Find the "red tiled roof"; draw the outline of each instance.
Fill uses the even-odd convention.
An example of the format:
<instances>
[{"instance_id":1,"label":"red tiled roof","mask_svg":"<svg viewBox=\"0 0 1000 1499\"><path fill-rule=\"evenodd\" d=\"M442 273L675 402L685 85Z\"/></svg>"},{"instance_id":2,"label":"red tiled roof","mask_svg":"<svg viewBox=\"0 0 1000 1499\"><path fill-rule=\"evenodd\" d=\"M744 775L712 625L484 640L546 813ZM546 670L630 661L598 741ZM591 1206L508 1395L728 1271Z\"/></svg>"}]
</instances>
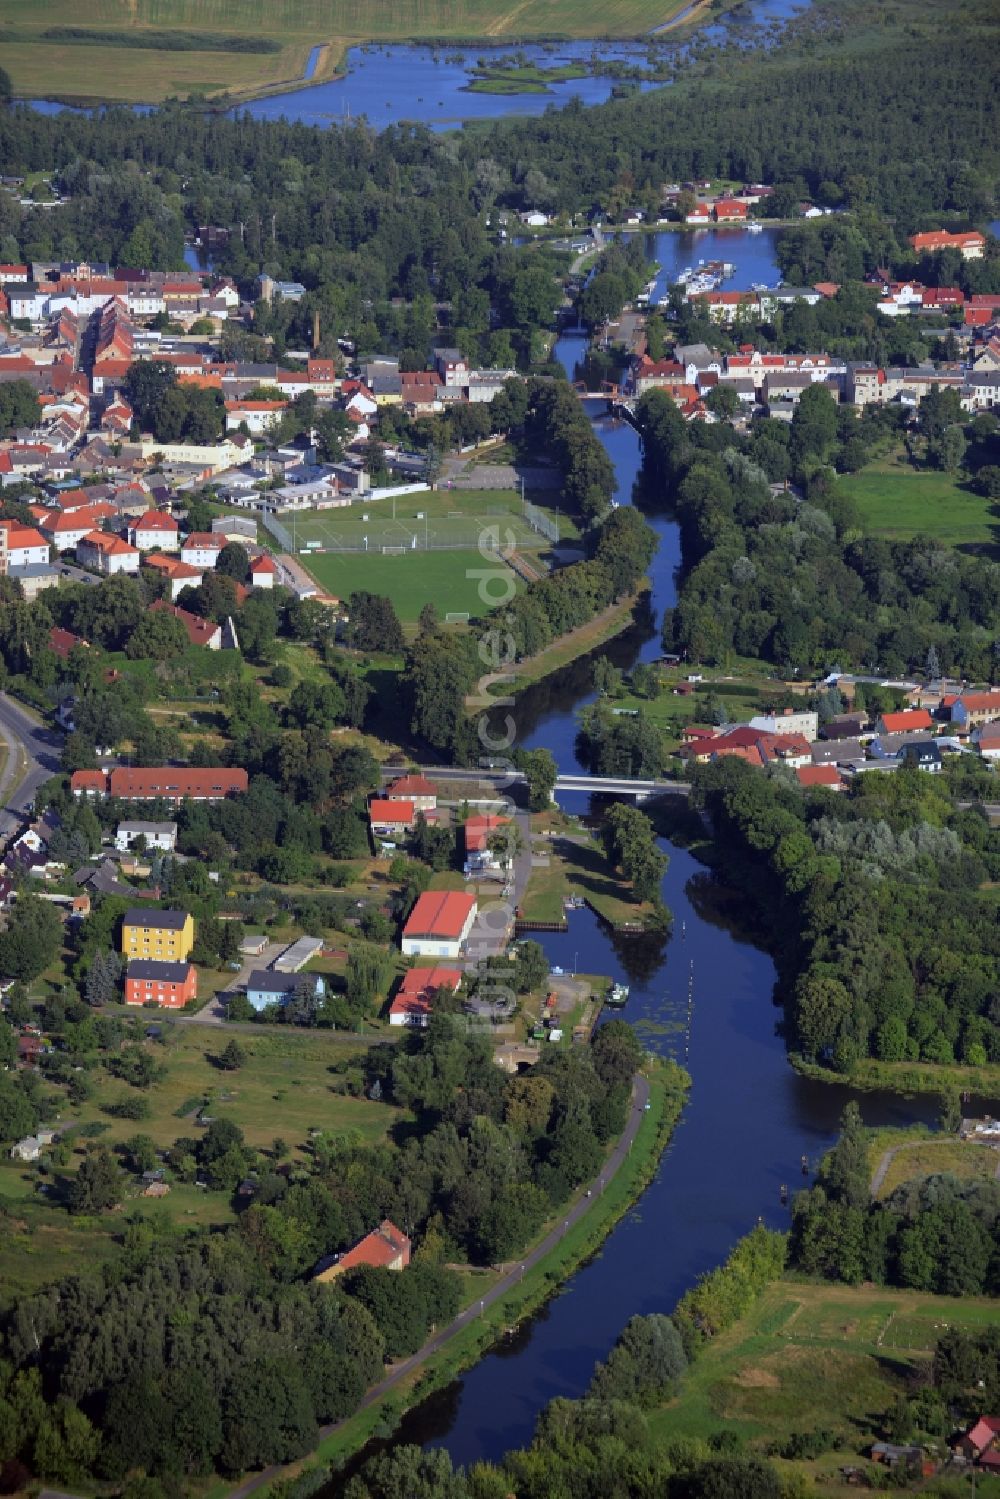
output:
<instances>
[{"instance_id":1,"label":"red tiled roof","mask_svg":"<svg viewBox=\"0 0 1000 1499\"><path fill-rule=\"evenodd\" d=\"M119 767L111 771L108 780L111 795L125 800L160 796L174 798L188 796L205 797L247 792L248 786L248 773L242 769L176 767L134 768Z\"/></svg>"},{"instance_id":2,"label":"red tiled roof","mask_svg":"<svg viewBox=\"0 0 1000 1499\"><path fill-rule=\"evenodd\" d=\"M387 1267L401 1255L408 1261L410 1245L409 1238L389 1220L385 1220L378 1229L369 1234L342 1256L338 1264L340 1271L353 1269L359 1266Z\"/></svg>"},{"instance_id":3,"label":"red tiled roof","mask_svg":"<svg viewBox=\"0 0 1000 1499\"><path fill-rule=\"evenodd\" d=\"M114 555L138 555L138 549L120 537L97 531L90 531L81 539L81 544L109 556Z\"/></svg>"},{"instance_id":4,"label":"red tiled roof","mask_svg":"<svg viewBox=\"0 0 1000 1499\"><path fill-rule=\"evenodd\" d=\"M460 985L463 976L460 970L442 967L412 969L405 974L399 989L389 1008L389 1015L403 1015L407 1017L420 1017L430 1013L433 998L439 989L444 988L456 992Z\"/></svg>"},{"instance_id":5,"label":"red tiled roof","mask_svg":"<svg viewBox=\"0 0 1000 1499\"><path fill-rule=\"evenodd\" d=\"M435 786L420 774L409 774L401 777L391 783L386 790L389 797L396 797L400 798L436 796Z\"/></svg>"},{"instance_id":6,"label":"red tiled roof","mask_svg":"<svg viewBox=\"0 0 1000 1499\"><path fill-rule=\"evenodd\" d=\"M214 533L192 532L183 540L182 549L194 548L203 549L216 549L221 551L226 544L225 539Z\"/></svg>"},{"instance_id":7,"label":"red tiled roof","mask_svg":"<svg viewBox=\"0 0 1000 1499\"><path fill-rule=\"evenodd\" d=\"M427 892L420 895L404 928L403 937L425 937L446 940L459 938L466 923L476 904L473 896L459 892Z\"/></svg>"},{"instance_id":8,"label":"red tiled roof","mask_svg":"<svg viewBox=\"0 0 1000 1499\"><path fill-rule=\"evenodd\" d=\"M961 702L967 710L975 711L997 709L1000 713L1000 689L992 689L994 690L966 693L961 694L955 701Z\"/></svg>"},{"instance_id":9,"label":"red tiled roof","mask_svg":"<svg viewBox=\"0 0 1000 1499\"><path fill-rule=\"evenodd\" d=\"M150 612L168 613L181 622L187 632L189 640L192 645L208 646L221 629L218 623L187 611L163 599L159 599L150 606Z\"/></svg>"},{"instance_id":10,"label":"red tiled roof","mask_svg":"<svg viewBox=\"0 0 1000 1499\"><path fill-rule=\"evenodd\" d=\"M370 821L374 824L395 824L410 826L414 819L414 807L412 802L403 800L394 801L385 799L372 799L369 808Z\"/></svg>"},{"instance_id":11,"label":"red tiled roof","mask_svg":"<svg viewBox=\"0 0 1000 1499\"><path fill-rule=\"evenodd\" d=\"M481 852L487 847L490 834L511 822L509 818L490 815L473 815L466 820L463 830L466 852Z\"/></svg>"},{"instance_id":12,"label":"red tiled roof","mask_svg":"<svg viewBox=\"0 0 1000 1499\"><path fill-rule=\"evenodd\" d=\"M72 791L97 791L102 793L106 790L107 781L105 771L96 770L77 770L72 774L70 784Z\"/></svg>"},{"instance_id":13,"label":"red tiled roof","mask_svg":"<svg viewBox=\"0 0 1000 1499\"><path fill-rule=\"evenodd\" d=\"M201 580L204 575L203 570L184 562L178 558L166 556L158 553L151 553L145 560L144 565L160 572L169 578L174 579Z\"/></svg>"},{"instance_id":14,"label":"red tiled roof","mask_svg":"<svg viewBox=\"0 0 1000 1499\"><path fill-rule=\"evenodd\" d=\"M885 733L896 733L914 730L930 729L934 726L930 713L925 709L913 709L890 713L885 713L880 717Z\"/></svg>"},{"instance_id":15,"label":"red tiled roof","mask_svg":"<svg viewBox=\"0 0 1000 1499\"><path fill-rule=\"evenodd\" d=\"M88 642L66 630L58 627L51 627L49 638L49 645L53 652L63 660L67 660L74 647L79 646L87 647Z\"/></svg>"},{"instance_id":16,"label":"red tiled roof","mask_svg":"<svg viewBox=\"0 0 1000 1499\"><path fill-rule=\"evenodd\" d=\"M843 777L834 765L811 765L800 767L796 770L796 776L800 784L805 787L820 786L838 788L843 785Z\"/></svg>"},{"instance_id":17,"label":"red tiled roof","mask_svg":"<svg viewBox=\"0 0 1000 1499\"><path fill-rule=\"evenodd\" d=\"M269 575L276 575L277 571L277 567L273 559L266 552L254 560L251 564L251 576L260 574Z\"/></svg>"},{"instance_id":18,"label":"red tiled roof","mask_svg":"<svg viewBox=\"0 0 1000 1499\"><path fill-rule=\"evenodd\" d=\"M178 528L178 524L175 518L166 512L158 511L149 511L137 519L133 524L133 530L165 531L176 532Z\"/></svg>"}]
</instances>

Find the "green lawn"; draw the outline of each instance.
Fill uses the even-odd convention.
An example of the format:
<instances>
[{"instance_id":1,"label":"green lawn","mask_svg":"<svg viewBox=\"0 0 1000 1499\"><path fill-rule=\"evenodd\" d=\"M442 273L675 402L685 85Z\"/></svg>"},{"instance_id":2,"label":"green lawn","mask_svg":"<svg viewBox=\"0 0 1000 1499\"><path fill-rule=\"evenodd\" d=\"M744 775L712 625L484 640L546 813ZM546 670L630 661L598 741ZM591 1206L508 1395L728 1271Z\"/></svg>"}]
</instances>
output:
<instances>
[{"instance_id":1,"label":"green lawn","mask_svg":"<svg viewBox=\"0 0 1000 1499\"><path fill-rule=\"evenodd\" d=\"M380 0L360 10L351 0L276 0L266 7L249 0L90 0L84 8L65 0L46 0L45 5L30 5L24 0L0 0L0 32L4 37L4 61L18 94L156 102L171 94L227 90L251 94L293 83L301 78L310 47L324 45L313 81L332 77L348 45L369 40L454 39L477 43L554 35L580 37L638 37L682 10L686 0L515 0L498 7L493 0ZM167 29L211 35L257 36L278 41L282 50L268 54L243 54L214 50L172 51L135 50L46 39L41 33L54 26L88 27L103 32Z\"/></svg>"},{"instance_id":2,"label":"green lawn","mask_svg":"<svg viewBox=\"0 0 1000 1499\"><path fill-rule=\"evenodd\" d=\"M733 1431L763 1451L769 1442L823 1426L837 1433L838 1448L813 1462L794 1465L822 1486L818 1492L840 1493L838 1469L842 1463L855 1461L877 1434L878 1419L904 1387L907 1365L925 1362L945 1325L1000 1326L1000 1302L977 1299L952 1299L875 1287L850 1288L782 1281L772 1285L745 1318L710 1343L689 1369L678 1397L650 1417L652 1429L661 1437L680 1435L706 1437L723 1430Z\"/></svg>"},{"instance_id":3,"label":"green lawn","mask_svg":"<svg viewBox=\"0 0 1000 1499\"><path fill-rule=\"evenodd\" d=\"M985 1181L994 1179L1000 1160L996 1152L979 1144L948 1137L901 1144L893 1158L879 1192L880 1197L888 1197L896 1187L905 1182L935 1174L950 1173L964 1180Z\"/></svg>"},{"instance_id":4,"label":"green lawn","mask_svg":"<svg viewBox=\"0 0 1000 1499\"><path fill-rule=\"evenodd\" d=\"M472 549L516 545L525 550L536 551L549 545L523 518L520 496L512 491L476 490L440 490L388 496L374 501L357 501L348 508L334 509L319 515L284 519L283 524L292 532L298 552L312 541L325 549L362 548L367 537L369 551L380 552L384 546L411 548L415 536L418 549L428 542Z\"/></svg>"},{"instance_id":5,"label":"green lawn","mask_svg":"<svg viewBox=\"0 0 1000 1499\"><path fill-rule=\"evenodd\" d=\"M511 585L519 592L524 586L503 562L486 560L478 551L457 550L386 555L374 552L349 554L328 553L299 558L323 589L344 600L355 590L365 590L390 597L403 624L414 625L424 604L434 602L443 618L452 613L482 618L491 609L480 593L481 580L497 602L504 601Z\"/></svg>"},{"instance_id":6,"label":"green lawn","mask_svg":"<svg viewBox=\"0 0 1000 1499\"><path fill-rule=\"evenodd\" d=\"M995 503L974 493L969 486L946 474L912 467L904 456L896 454L876 461L857 474L838 479L838 490L855 500L867 530L895 539L908 539L920 533L967 550L985 550L1000 555L1000 510Z\"/></svg>"}]
</instances>

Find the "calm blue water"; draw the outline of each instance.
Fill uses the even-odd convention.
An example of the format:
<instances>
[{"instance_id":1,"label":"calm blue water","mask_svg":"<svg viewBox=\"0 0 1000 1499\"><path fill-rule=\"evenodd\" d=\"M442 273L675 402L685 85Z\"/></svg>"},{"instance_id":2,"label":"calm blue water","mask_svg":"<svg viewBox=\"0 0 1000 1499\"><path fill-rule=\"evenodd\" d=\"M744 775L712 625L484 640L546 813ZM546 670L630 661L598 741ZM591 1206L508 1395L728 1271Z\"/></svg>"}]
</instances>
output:
<instances>
[{"instance_id":1,"label":"calm blue water","mask_svg":"<svg viewBox=\"0 0 1000 1499\"><path fill-rule=\"evenodd\" d=\"M660 55L672 54L681 62L686 55L687 44L672 42L654 29L648 41L620 42L505 43L498 46L445 44L424 46L370 44L349 49L345 77L279 94L244 105L240 111L258 119L284 118L325 127L363 116L376 128L407 121L443 131L469 121L509 116L534 116L578 98L588 105L607 102L616 81L606 77L591 77L550 84L548 93L504 96L470 93L467 86L479 58L492 62L517 50L533 62L549 68L572 61L588 63L593 59L623 60L645 64L651 43ZM696 30L697 44L731 42L743 44L757 28L773 29L805 8L800 0L748 0L736 14ZM32 107L44 113L56 113L64 106L45 100L29 100ZM303 76L307 81L314 74L319 50L313 47ZM658 85L640 84L644 90ZM135 106L142 113L149 106Z\"/></svg>"}]
</instances>

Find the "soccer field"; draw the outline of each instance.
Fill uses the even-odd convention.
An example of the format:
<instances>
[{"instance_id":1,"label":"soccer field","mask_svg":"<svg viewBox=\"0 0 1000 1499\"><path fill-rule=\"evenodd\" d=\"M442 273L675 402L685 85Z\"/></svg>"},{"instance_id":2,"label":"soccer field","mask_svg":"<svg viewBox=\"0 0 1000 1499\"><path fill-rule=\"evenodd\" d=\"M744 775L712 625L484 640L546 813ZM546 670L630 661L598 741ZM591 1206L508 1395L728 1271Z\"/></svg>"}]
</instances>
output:
<instances>
[{"instance_id":1,"label":"soccer field","mask_svg":"<svg viewBox=\"0 0 1000 1499\"><path fill-rule=\"evenodd\" d=\"M306 549L379 553L386 547L415 552L445 545L477 550L517 548L537 551L550 543L529 525L523 516L520 498L515 492L483 491L440 491L405 494L373 501L357 500L349 508L333 509L303 517L282 517L282 523L292 535L296 554Z\"/></svg>"},{"instance_id":2,"label":"soccer field","mask_svg":"<svg viewBox=\"0 0 1000 1499\"><path fill-rule=\"evenodd\" d=\"M403 626L414 625L425 603L434 603L443 620L450 614L483 617L492 607L482 598L481 583L490 599L499 604L523 589L523 582L502 562L486 560L477 550L458 550L384 555L378 552L345 554L321 553L298 558L325 591L342 600L358 589L390 597Z\"/></svg>"}]
</instances>

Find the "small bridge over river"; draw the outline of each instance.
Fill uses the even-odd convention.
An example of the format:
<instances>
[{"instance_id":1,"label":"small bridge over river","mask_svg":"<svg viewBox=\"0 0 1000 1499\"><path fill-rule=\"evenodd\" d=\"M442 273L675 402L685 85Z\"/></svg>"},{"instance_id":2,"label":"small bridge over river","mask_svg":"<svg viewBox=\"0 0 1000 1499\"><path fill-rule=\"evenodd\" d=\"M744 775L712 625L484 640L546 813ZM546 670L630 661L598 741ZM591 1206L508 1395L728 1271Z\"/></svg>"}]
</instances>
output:
<instances>
[{"instance_id":1,"label":"small bridge over river","mask_svg":"<svg viewBox=\"0 0 1000 1499\"><path fill-rule=\"evenodd\" d=\"M689 796L691 788L688 783L657 778L604 777L580 772L560 775L555 782L554 794L557 798L560 792L632 797L638 802L668 795ZM525 785L526 778L522 772L493 767L420 766L420 773L439 783L458 782L465 784L474 782L482 786L484 791L500 793L514 786ZM390 780L407 772L402 768L394 769L383 767L382 779Z\"/></svg>"}]
</instances>

